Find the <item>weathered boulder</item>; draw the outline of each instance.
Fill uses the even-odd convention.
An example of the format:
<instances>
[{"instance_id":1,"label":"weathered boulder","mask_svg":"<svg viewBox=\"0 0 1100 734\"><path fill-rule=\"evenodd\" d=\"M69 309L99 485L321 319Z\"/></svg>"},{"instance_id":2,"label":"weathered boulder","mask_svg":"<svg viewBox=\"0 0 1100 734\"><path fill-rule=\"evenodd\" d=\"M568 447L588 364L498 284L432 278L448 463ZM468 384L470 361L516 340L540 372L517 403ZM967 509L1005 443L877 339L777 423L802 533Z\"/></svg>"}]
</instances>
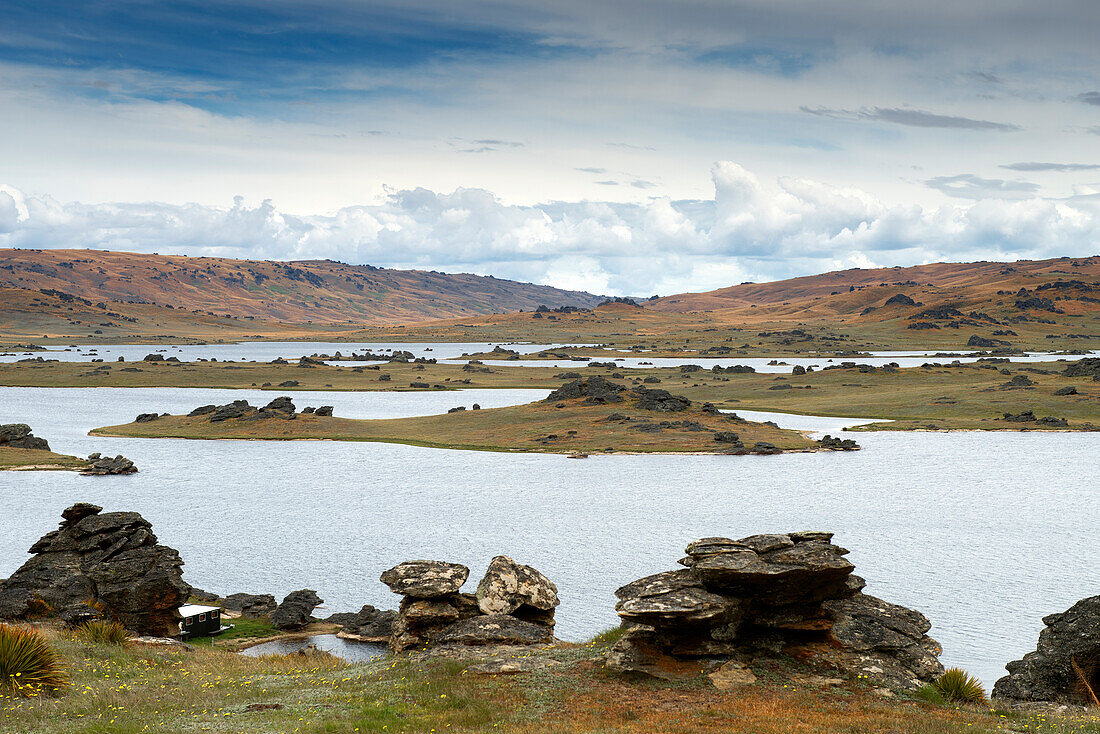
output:
<instances>
[{"instance_id":1,"label":"weathered boulder","mask_svg":"<svg viewBox=\"0 0 1100 734\"><path fill-rule=\"evenodd\" d=\"M403 562L384 572L379 579L395 593L410 597L427 599L455 594L469 576L469 569L463 565L437 561L420 560Z\"/></svg>"},{"instance_id":2,"label":"weathered boulder","mask_svg":"<svg viewBox=\"0 0 1100 734\"><path fill-rule=\"evenodd\" d=\"M926 635L932 624L918 612L861 593L846 599L827 601L821 606L835 619L831 629L832 638L844 648L855 652L859 662L851 661L845 666L849 673L855 668L861 674L880 681L892 688L910 690L915 689L944 672L938 658L943 650L938 643Z\"/></svg>"},{"instance_id":3,"label":"weathered boulder","mask_svg":"<svg viewBox=\"0 0 1100 734\"><path fill-rule=\"evenodd\" d=\"M756 658L795 653L814 658L852 675L863 675L891 687L913 690L943 671L938 661L939 645L926 635L931 625L921 614L861 593L865 581L852 574L853 565L844 558L848 551L833 544L831 532L753 535L742 539L704 538L688 545L683 569L648 576L618 589L616 610L628 630L609 652L606 665L611 669L673 679L727 670L713 679L716 685L739 685L750 682L743 665Z\"/></svg>"},{"instance_id":4,"label":"weathered boulder","mask_svg":"<svg viewBox=\"0 0 1100 734\"><path fill-rule=\"evenodd\" d=\"M1080 600L1065 612L1049 615L1041 619L1046 627L1040 632L1036 650L1025 655L1022 659L1008 663L1006 667L1009 674L996 682L992 692L992 698L1022 701L1045 701L1083 705L1096 704L1091 693L1100 697L1100 595Z\"/></svg>"},{"instance_id":5,"label":"weathered boulder","mask_svg":"<svg viewBox=\"0 0 1100 734\"><path fill-rule=\"evenodd\" d=\"M270 619L274 627L283 630L290 630L301 629L313 621L312 613L315 607L324 602L313 590L303 589L289 593L278 606L276 610L270 614Z\"/></svg>"},{"instance_id":6,"label":"weathered boulder","mask_svg":"<svg viewBox=\"0 0 1100 734\"><path fill-rule=\"evenodd\" d=\"M182 580L181 568L184 563L176 550L159 544L150 524L135 512L101 513L102 507L79 502L64 511L59 529L46 534L31 547L32 558L0 585L0 619L23 619L36 616L80 617L79 611L88 609L88 601L98 602L108 617L141 634L164 637L178 634L178 607L186 601L191 587Z\"/></svg>"},{"instance_id":7,"label":"weathered boulder","mask_svg":"<svg viewBox=\"0 0 1100 734\"><path fill-rule=\"evenodd\" d=\"M489 615L510 614L525 605L544 611L551 611L559 605L556 586L545 576L531 566L518 564L507 556L496 556L490 563L486 573L477 586L476 597L479 608L483 613Z\"/></svg>"},{"instance_id":8,"label":"weathered boulder","mask_svg":"<svg viewBox=\"0 0 1100 734\"><path fill-rule=\"evenodd\" d=\"M278 607L274 596L270 594L260 594L234 593L224 598L222 606L227 610L240 613L243 617L256 618L262 618L269 617Z\"/></svg>"},{"instance_id":9,"label":"weathered boulder","mask_svg":"<svg viewBox=\"0 0 1100 734\"><path fill-rule=\"evenodd\" d=\"M458 592L470 573L465 566L435 561L411 561L400 564L382 574L381 581L403 597L391 626L390 646L395 652L417 647L442 646L451 650L468 645L530 645L552 639L555 609L559 603L556 586L533 567L518 564L507 556L498 556L492 560L474 595Z\"/></svg>"},{"instance_id":10,"label":"weathered boulder","mask_svg":"<svg viewBox=\"0 0 1100 734\"><path fill-rule=\"evenodd\" d=\"M321 406L316 409L315 414L318 416L332 416L334 410L333 406Z\"/></svg>"},{"instance_id":11,"label":"weathered boulder","mask_svg":"<svg viewBox=\"0 0 1100 734\"><path fill-rule=\"evenodd\" d=\"M772 605L822 600L833 597L844 590L846 578L855 567L843 557L849 551L832 544L830 534L795 533L788 535L755 535L737 541L724 538L708 538L689 544L686 558L681 561L709 588L738 593L751 593Z\"/></svg>"},{"instance_id":12,"label":"weathered boulder","mask_svg":"<svg viewBox=\"0 0 1100 734\"><path fill-rule=\"evenodd\" d=\"M624 621L654 626L687 625L720 621L727 623L740 616L740 601L709 592L690 570L677 570L660 573L640 579L616 590L615 594L620 600L616 605L615 610Z\"/></svg>"},{"instance_id":13,"label":"weathered boulder","mask_svg":"<svg viewBox=\"0 0 1100 734\"><path fill-rule=\"evenodd\" d=\"M325 620L343 625L338 636L367 642L388 642L393 632L393 625L397 616L397 612L393 610L380 610L366 603L357 613L334 614Z\"/></svg>"},{"instance_id":14,"label":"weathered boulder","mask_svg":"<svg viewBox=\"0 0 1100 734\"><path fill-rule=\"evenodd\" d=\"M29 425L16 423L0 425L0 446L15 448L50 450L48 442L44 439L33 436Z\"/></svg>"},{"instance_id":15,"label":"weathered boulder","mask_svg":"<svg viewBox=\"0 0 1100 734\"><path fill-rule=\"evenodd\" d=\"M210 412L209 422L220 422L226 420L238 418L255 409L245 400L237 400L227 404L216 407L214 411Z\"/></svg>"}]
</instances>

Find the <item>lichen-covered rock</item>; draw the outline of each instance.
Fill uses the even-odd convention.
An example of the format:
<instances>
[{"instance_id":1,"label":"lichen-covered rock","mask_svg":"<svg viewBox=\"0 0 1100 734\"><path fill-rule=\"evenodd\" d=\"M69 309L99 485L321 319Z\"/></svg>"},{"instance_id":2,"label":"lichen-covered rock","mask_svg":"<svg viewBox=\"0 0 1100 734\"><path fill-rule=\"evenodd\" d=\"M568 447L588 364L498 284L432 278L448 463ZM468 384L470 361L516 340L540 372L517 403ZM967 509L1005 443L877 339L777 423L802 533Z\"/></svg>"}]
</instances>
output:
<instances>
[{"instance_id":1,"label":"lichen-covered rock","mask_svg":"<svg viewBox=\"0 0 1100 734\"><path fill-rule=\"evenodd\" d=\"M404 596L427 599L445 596L456 593L469 577L469 569L463 565L438 561L418 560L403 562L381 574L380 580L390 588L393 592Z\"/></svg>"},{"instance_id":2,"label":"lichen-covered rock","mask_svg":"<svg viewBox=\"0 0 1100 734\"><path fill-rule=\"evenodd\" d=\"M484 614L510 614L525 605L544 611L552 610L560 604L556 586L545 576L531 566L518 564L507 556L497 556L490 563L485 575L479 583L476 592L478 606Z\"/></svg>"},{"instance_id":3,"label":"lichen-covered rock","mask_svg":"<svg viewBox=\"0 0 1100 734\"><path fill-rule=\"evenodd\" d=\"M0 619L18 619L55 614L62 617L79 618L77 612L88 609L88 601L98 602L108 617L141 634L164 637L178 634L178 607L186 601L191 588L182 579L181 569L183 562L176 550L159 544L149 522L134 512L102 513L99 506L79 502L64 511L59 529L46 534L31 547L32 558L0 585Z\"/></svg>"},{"instance_id":4,"label":"lichen-covered rock","mask_svg":"<svg viewBox=\"0 0 1100 734\"><path fill-rule=\"evenodd\" d=\"M610 381L600 376L593 376L585 379L576 379L566 383L552 392L544 401L549 402L581 398L586 398L588 402L595 404L617 403L622 401L621 393L625 390L625 386Z\"/></svg>"},{"instance_id":5,"label":"lichen-covered rock","mask_svg":"<svg viewBox=\"0 0 1100 734\"><path fill-rule=\"evenodd\" d=\"M82 470L80 474L93 476L112 475L124 475L139 472L134 462L121 455L113 457L104 457L98 454L88 456L90 463L87 468Z\"/></svg>"},{"instance_id":6,"label":"lichen-covered rock","mask_svg":"<svg viewBox=\"0 0 1100 734\"><path fill-rule=\"evenodd\" d=\"M773 605L809 601L818 601L835 596L843 589L846 578L855 567L843 557L848 551L831 543L826 536L796 534L790 535L759 535L741 539L709 538L690 544L687 549L687 557L681 561L709 588L740 594L750 593Z\"/></svg>"},{"instance_id":7,"label":"lichen-covered rock","mask_svg":"<svg viewBox=\"0 0 1100 734\"><path fill-rule=\"evenodd\" d=\"M616 610L628 629L607 655L608 668L670 679L695 676L724 664L735 663L739 672L744 662L786 653L811 658L853 675L862 675L894 688L913 690L941 673L939 645L926 635L931 625L923 615L861 593L865 581L852 574L853 565L844 558L848 551L833 544L831 532L754 535L736 540L718 537L706 538L690 543L681 562L687 569L656 574L619 588ZM744 684L750 678L738 672L713 679L716 685Z\"/></svg>"},{"instance_id":8,"label":"lichen-covered rock","mask_svg":"<svg viewBox=\"0 0 1100 734\"><path fill-rule=\"evenodd\" d=\"M1100 695L1100 595L1080 600L1065 612L1049 615L1043 618L1045 628L1040 632L1036 650L1026 654L1022 659L1008 663L1006 667L1009 674L996 682L992 692L994 698L1018 701L1046 701L1068 704L1088 705L1093 702L1085 687L1086 681L1096 695Z\"/></svg>"},{"instance_id":9,"label":"lichen-covered rock","mask_svg":"<svg viewBox=\"0 0 1100 734\"><path fill-rule=\"evenodd\" d=\"M387 642L393 633L393 626L397 616L397 612L393 610L380 610L371 605L367 604L362 606L359 612L340 615L332 615L325 621L336 622L343 626L338 636L366 642Z\"/></svg>"},{"instance_id":10,"label":"lichen-covered rock","mask_svg":"<svg viewBox=\"0 0 1100 734\"><path fill-rule=\"evenodd\" d=\"M281 630L292 630L304 628L313 621L312 614L315 607L324 602L315 591L308 589L303 589L289 593L270 616L273 626Z\"/></svg>"},{"instance_id":11,"label":"lichen-covered rock","mask_svg":"<svg viewBox=\"0 0 1100 734\"><path fill-rule=\"evenodd\" d=\"M925 616L916 611L861 593L846 599L827 601L821 606L833 616L835 621L831 629L832 639L860 656L860 673L879 680L893 688L911 690L944 673L938 658L942 651L941 646L926 634L932 626Z\"/></svg>"},{"instance_id":12,"label":"lichen-covered rock","mask_svg":"<svg viewBox=\"0 0 1100 734\"><path fill-rule=\"evenodd\" d=\"M620 600L615 607L617 613L624 621L655 626L686 625L723 620L728 623L732 617L739 616L740 608L738 601L709 592L690 570L679 570L657 574L638 580L618 589L615 593Z\"/></svg>"},{"instance_id":13,"label":"lichen-covered rock","mask_svg":"<svg viewBox=\"0 0 1100 734\"><path fill-rule=\"evenodd\" d=\"M551 641L552 635L546 627L521 620L511 615L497 614L471 617L457 622L443 629L438 639L440 643L447 644L477 645L500 644L534 645Z\"/></svg>"}]
</instances>

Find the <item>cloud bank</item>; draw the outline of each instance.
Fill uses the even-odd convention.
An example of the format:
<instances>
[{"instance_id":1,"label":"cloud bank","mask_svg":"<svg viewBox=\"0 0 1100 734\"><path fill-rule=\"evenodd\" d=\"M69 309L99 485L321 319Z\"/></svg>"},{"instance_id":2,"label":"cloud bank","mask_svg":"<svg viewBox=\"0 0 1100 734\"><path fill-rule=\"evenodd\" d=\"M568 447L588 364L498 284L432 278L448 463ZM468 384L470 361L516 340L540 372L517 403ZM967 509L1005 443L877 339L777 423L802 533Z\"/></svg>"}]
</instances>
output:
<instances>
[{"instance_id":1,"label":"cloud bank","mask_svg":"<svg viewBox=\"0 0 1100 734\"><path fill-rule=\"evenodd\" d=\"M807 179L782 177L767 185L736 162L719 162L712 168L714 198L698 200L651 199L641 204L596 201L550 202L532 206L508 205L484 189L460 188L446 195L421 188L393 191L374 204L348 207L323 215L299 215L282 211L270 200L251 206L239 197L228 207L151 203L63 204L47 196L30 196L11 186L0 186L0 246L28 248L87 248L278 260L324 258L389 267L474 272L608 294L644 295L705 290L749 280L772 280L840 268L905 265L944 260L1040 258L1094 254L1100 241L1100 193L1088 193L1064 199L1038 198L1031 187L964 175L936 183L973 202L935 207L887 205L869 193Z\"/></svg>"}]
</instances>

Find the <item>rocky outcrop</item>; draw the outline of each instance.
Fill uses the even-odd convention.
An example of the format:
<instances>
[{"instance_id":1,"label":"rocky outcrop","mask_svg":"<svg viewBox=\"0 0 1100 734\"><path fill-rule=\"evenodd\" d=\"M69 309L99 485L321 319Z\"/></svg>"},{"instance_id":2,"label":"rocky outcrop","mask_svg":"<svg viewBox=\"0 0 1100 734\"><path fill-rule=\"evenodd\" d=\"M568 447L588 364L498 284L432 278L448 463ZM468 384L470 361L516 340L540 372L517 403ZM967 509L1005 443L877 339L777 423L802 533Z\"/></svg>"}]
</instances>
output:
<instances>
[{"instance_id":1,"label":"rocky outcrop","mask_svg":"<svg viewBox=\"0 0 1100 734\"><path fill-rule=\"evenodd\" d=\"M783 654L811 658L852 675L863 675L894 688L914 690L940 673L939 645L926 635L931 625L921 614L862 593L864 581L851 573L855 568L845 557L848 551L831 543L832 533L807 532L750 536L739 540L709 537L689 544L681 564L687 568L646 577L618 589L616 611L629 631L612 647L607 659L608 668L666 678L685 677Z\"/></svg>"},{"instance_id":2,"label":"rocky outcrop","mask_svg":"<svg viewBox=\"0 0 1100 734\"><path fill-rule=\"evenodd\" d=\"M313 621L312 613L315 607L324 602L315 591L308 589L303 589L289 593L270 615L272 625L281 630L295 630L304 628Z\"/></svg>"},{"instance_id":3,"label":"rocky outcrop","mask_svg":"<svg viewBox=\"0 0 1100 734\"><path fill-rule=\"evenodd\" d=\"M1100 595L1080 600L1065 612L1047 616L1042 619L1045 627L1040 633L1036 650L1005 666L1009 674L996 682L992 692L992 698L1014 701L1044 701L1082 705L1096 705L1095 696L1100 696Z\"/></svg>"},{"instance_id":4,"label":"rocky outcrop","mask_svg":"<svg viewBox=\"0 0 1100 734\"><path fill-rule=\"evenodd\" d=\"M84 475L124 475L139 472L134 462L121 455L113 457L105 457L98 453L88 455L89 466L80 472Z\"/></svg>"},{"instance_id":5,"label":"rocky outcrop","mask_svg":"<svg viewBox=\"0 0 1100 734\"><path fill-rule=\"evenodd\" d=\"M586 398L586 404L604 404L622 402L621 394L626 389L623 385L612 382L600 376L593 376L585 379L577 379L566 383L554 391L546 398L546 402L552 402L571 399Z\"/></svg>"},{"instance_id":6,"label":"rocky outcrop","mask_svg":"<svg viewBox=\"0 0 1100 734\"><path fill-rule=\"evenodd\" d=\"M269 594L234 593L222 599L222 605L226 610L239 613L242 617L257 618L268 618L278 607L274 596Z\"/></svg>"},{"instance_id":7,"label":"rocky outcrop","mask_svg":"<svg viewBox=\"0 0 1100 734\"><path fill-rule=\"evenodd\" d=\"M50 447L46 440L32 435L32 429L26 424L0 424L0 447L33 449L49 451Z\"/></svg>"},{"instance_id":8,"label":"rocky outcrop","mask_svg":"<svg viewBox=\"0 0 1100 734\"><path fill-rule=\"evenodd\" d=\"M691 405L691 401L685 397L674 395L663 389L648 389L638 385L632 392L638 397L638 407L645 410L661 412L677 412L687 410Z\"/></svg>"},{"instance_id":9,"label":"rocky outcrop","mask_svg":"<svg viewBox=\"0 0 1100 734\"><path fill-rule=\"evenodd\" d=\"M431 646L532 645L553 640L554 612L559 603L555 585L534 568L519 564L504 555L493 559L475 594L460 593L461 587L470 574L465 566L437 561L412 561L403 563L383 573L380 580L403 597L393 622L389 645L396 651Z\"/></svg>"},{"instance_id":10,"label":"rocky outcrop","mask_svg":"<svg viewBox=\"0 0 1100 734\"><path fill-rule=\"evenodd\" d=\"M1087 357L1079 360L1068 365L1062 375L1069 377L1090 377L1095 381L1100 381L1100 357Z\"/></svg>"},{"instance_id":11,"label":"rocky outcrop","mask_svg":"<svg viewBox=\"0 0 1100 734\"><path fill-rule=\"evenodd\" d=\"M164 637L178 634L178 607L186 601L191 587L182 580L181 569L183 562L176 550L159 544L148 522L135 512L101 513L102 507L79 502L64 511L59 529L46 534L31 547L32 558L0 585L0 619L19 619L55 615L71 621L86 618L90 602L97 603L108 617L141 634Z\"/></svg>"},{"instance_id":12,"label":"rocky outcrop","mask_svg":"<svg viewBox=\"0 0 1100 734\"><path fill-rule=\"evenodd\" d=\"M389 641L393 631L393 625L398 613L393 610L380 610L368 604L362 606L359 612L338 614L330 616L326 621L340 624L342 628L338 636L359 641L380 643Z\"/></svg>"}]
</instances>

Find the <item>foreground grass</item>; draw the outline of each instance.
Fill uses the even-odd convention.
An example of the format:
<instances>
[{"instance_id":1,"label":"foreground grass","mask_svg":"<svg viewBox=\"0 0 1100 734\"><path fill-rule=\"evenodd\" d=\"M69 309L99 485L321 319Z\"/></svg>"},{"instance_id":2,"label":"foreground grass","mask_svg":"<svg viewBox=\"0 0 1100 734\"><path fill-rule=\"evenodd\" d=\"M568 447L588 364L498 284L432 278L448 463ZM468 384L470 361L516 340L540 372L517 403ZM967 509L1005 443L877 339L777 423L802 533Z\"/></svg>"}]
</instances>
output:
<instances>
[{"instance_id":1,"label":"foreground grass","mask_svg":"<svg viewBox=\"0 0 1100 734\"><path fill-rule=\"evenodd\" d=\"M954 732L1100 732L1100 718L1086 717L1070 720L1006 717L981 708L946 708L911 700L882 698L857 681L829 690L793 684L773 670L758 670L760 683L728 692L716 691L705 678L674 683L627 679L604 670L601 660L607 641L557 648L551 654L559 664L531 675L482 677L467 672L465 663L389 658L367 664L347 665L332 658L295 656L250 658L214 649L181 649L92 645L52 634L72 677L72 686L58 698L0 699L0 732L127 734L148 731L184 734L195 732L300 732L307 734L367 732L500 731L524 733L575 732L711 732L767 734L845 732L895 732L899 734L946 734Z\"/></svg>"},{"instance_id":2,"label":"foreground grass","mask_svg":"<svg viewBox=\"0 0 1100 734\"><path fill-rule=\"evenodd\" d=\"M87 467L90 462L77 457L59 454L43 450L15 448L0 446L0 471L39 470L65 470L78 471Z\"/></svg>"},{"instance_id":3,"label":"foreground grass","mask_svg":"<svg viewBox=\"0 0 1100 734\"><path fill-rule=\"evenodd\" d=\"M728 449L728 444L717 443L712 432L671 427L655 432L643 432L631 427L642 421L693 421L716 431L735 431L747 447L761 440L786 450L812 450L816 444L798 432L747 421L734 421L695 409L674 413L661 413L632 409L629 401L603 406L583 406L580 400L568 401L562 409L547 401L505 408L465 411L433 416L393 419L361 420L300 414L293 420L277 419L211 422L204 417L166 416L153 421L94 429L92 435L110 436L215 439L259 439L274 440L313 439L401 443L440 448L551 453L630 452L670 452L719 453ZM631 415L633 421L607 421L615 413Z\"/></svg>"}]
</instances>

